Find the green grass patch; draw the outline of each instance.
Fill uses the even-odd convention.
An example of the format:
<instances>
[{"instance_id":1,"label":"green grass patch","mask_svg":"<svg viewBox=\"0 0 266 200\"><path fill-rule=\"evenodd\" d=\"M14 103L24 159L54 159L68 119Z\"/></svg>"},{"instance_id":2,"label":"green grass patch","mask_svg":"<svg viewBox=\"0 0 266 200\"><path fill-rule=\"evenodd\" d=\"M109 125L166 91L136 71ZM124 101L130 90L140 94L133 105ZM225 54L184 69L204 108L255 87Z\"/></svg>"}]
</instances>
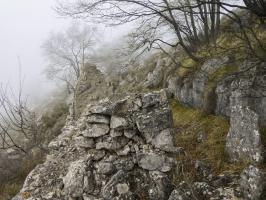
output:
<instances>
[{"instance_id":1,"label":"green grass patch","mask_svg":"<svg viewBox=\"0 0 266 200\"><path fill-rule=\"evenodd\" d=\"M187 155L180 155L176 158L179 162L183 163L183 171L186 178L191 177L193 180L194 162L196 160L201 160L210 165L212 169L214 174L218 174L227 172L229 173L240 172L243 167L241 163L237 164L231 164L225 149L226 139L229 129L229 120L226 118L213 115L207 115L203 112L199 110L184 106L179 103L175 100L172 100L171 106L173 115L174 125L176 128L176 145L185 149ZM203 142L199 142L198 139L199 134L204 135L205 139Z\"/></svg>"}]
</instances>

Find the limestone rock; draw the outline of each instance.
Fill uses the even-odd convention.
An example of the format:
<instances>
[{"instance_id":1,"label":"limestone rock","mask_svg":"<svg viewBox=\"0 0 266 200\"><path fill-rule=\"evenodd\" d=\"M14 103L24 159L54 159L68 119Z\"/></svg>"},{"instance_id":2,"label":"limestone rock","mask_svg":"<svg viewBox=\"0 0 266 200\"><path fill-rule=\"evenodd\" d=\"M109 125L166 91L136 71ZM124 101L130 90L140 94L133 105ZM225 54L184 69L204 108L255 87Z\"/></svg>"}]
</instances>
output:
<instances>
[{"instance_id":1,"label":"limestone rock","mask_svg":"<svg viewBox=\"0 0 266 200\"><path fill-rule=\"evenodd\" d=\"M96 147L96 149L102 149L113 150L117 150L123 148L128 142L129 141L128 138L124 137L113 137L115 138L109 137L103 137L105 138L101 138L98 142L97 140Z\"/></svg>"},{"instance_id":2,"label":"limestone rock","mask_svg":"<svg viewBox=\"0 0 266 200\"><path fill-rule=\"evenodd\" d=\"M148 93L143 95L141 100L142 104L143 109L144 108L153 107L157 107L163 104L167 104L168 102L167 94L166 91L162 90L156 93Z\"/></svg>"},{"instance_id":3,"label":"limestone rock","mask_svg":"<svg viewBox=\"0 0 266 200\"><path fill-rule=\"evenodd\" d=\"M150 112L146 114L141 114L137 117L136 122L138 129L139 130L142 135L143 133L145 140L146 138L146 142L150 143L154 137L162 131L170 127L171 127L172 121L172 115L170 111L170 110L165 108L165 109L155 110Z\"/></svg>"},{"instance_id":4,"label":"limestone rock","mask_svg":"<svg viewBox=\"0 0 266 200\"><path fill-rule=\"evenodd\" d=\"M163 78L163 69L165 64L163 60L159 59L157 62L156 66L154 70L148 74L147 79L148 80L144 83L145 87L150 88L154 87L158 87L161 82L162 82Z\"/></svg>"},{"instance_id":5,"label":"limestone rock","mask_svg":"<svg viewBox=\"0 0 266 200\"><path fill-rule=\"evenodd\" d=\"M169 178L166 174L158 171L152 171L150 172L149 173L150 177L152 180L152 182L154 185L152 190L149 190L149 195L150 199L156 200L163 199L168 199L170 195L174 188L174 187Z\"/></svg>"},{"instance_id":6,"label":"limestone rock","mask_svg":"<svg viewBox=\"0 0 266 200\"><path fill-rule=\"evenodd\" d=\"M173 137L172 130L168 129L162 131L157 135L156 135L152 141L152 143L155 147L165 151L170 151L174 149Z\"/></svg>"},{"instance_id":7,"label":"limestone rock","mask_svg":"<svg viewBox=\"0 0 266 200\"><path fill-rule=\"evenodd\" d=\"M233 161L244 160L248 160L252 162L261 162L263 159L263 154L262 150L261 137L259 131L259 126L258 122L259 118L257 114L248 107L243 106L239 105L241 106L236 106L232 107L231 117L230 122L231 126L228 134L226 140L226 148L230 156Z\"/></svg>"},{"instance_id":8,"label":"limestone rock","mask_svg":"<svg viewBox=\"0 0 266 200\"><path fill-rule=\"evenodd\" d=\"M111 118L111 122L110 127L113 129L121 129L125 128L129 125L127 120L125 118L117 116L112 116Z\"/></svg>"},{"instance_id":9,"label":"limestone rock","mask_svg":"<svg viewBox=\"0 0 266 200\"><path fill-rule=\"evenodd\" d=\"M108 99L90 104L78 120L66 124L61 135L51 142L49 154L44 163L37 166L28 176L21 192L16 198L22 197L24 193L29 195L34 200L44 199L45 200L60 200L64 199L69 200L79 199L90 200L137 200L141 199L162 200L167 200L173 188L171 182L172 178L167 172L173 171L175 164L175 158L172 150L178 148L174 146L171 129L173 128L172 117L166 95L162 92L154 92L156 93L140 94L129 96L120 100L115 99L113 100Z\"/></svg>"},{"instance_id":10,"label":"limestone rock","mask_svg":"<svg viewBox=\"0 0 266 200\"><path fill-rule=\"evenodd\" d=\"M77 136L79 137L75 137L75 139L74 139L76 143L76 144L78 147L89 148L94 148L95 144L94 140L91 138L84 137L82 136Z\"/></svg>"},{"instance_id":11,"label":"limestone rock","mask_svg":"<svg viewBox=\"0 0 266 200\"><path fill-rule=\"evenodd\" d=\"M116 186L118 194L121 194L119 195L124 194L125 194L129 192L129 186L128 185L124 183L125 184L117 184Z\"/></svg>"},{"instance_id":12,"label":"limestone rock","mask_svg":"<svg viewBox=\"0 0 266 200\"><path fill-rule=\"evenodd\" d=\"M262 200L266 198L266 174L264 173L258 168L255 166L251 165L243 171L241 175L240 186L241 186L241 190L245 199L246 200Z\"/></svg>"},{"instance_id":13,"label":"limestone rock","mask_svg":"<svg viewBox=\"0 0 266 200\"><path fill-rule=\"evenodd\" d=\"M110 129L108 125L104 124L90 124L89 126L88 124L88 129L87 129L82 132L83 136L88 137L95 138L108 134Z\"/></svg>"},{"instance_id":14,"label":"limestone rock","mask_svg":"<svg viewBox=\"0 0 266 200\"><path fill-rule=\"evenodd\" d=\"M175 161L172 159L163 154L153 153L155 152L151 152L149 153L140 153L138 156L138 165L142 168L151 171L156 171L167 172L171 170L175 165Z\"/></svg>"},{"instance_id":15,"label":"limestone rock","mask_svg":"<svg viewBox=\"0 0 266 200\"><path fill-rule=\"evenodd\" d=\"M134 137L132 136L135 136L137 131L135 130L131 130L128 129L124 130L124 133L125 137L126 137L130 139Z\"/></svg>"},{"instance_id":16,"label":"limestone rock","mask_svg":"<svg viewBox=\"0 0 266 200\"><path fill-rule=\"evenodd\" d=\"M114 165L113 164L109 162L104 162L105 161L101 162L98 162L96 165L96 167L97 173L102 174L107 174L105 175L111 174L116 170Z\"/></svg>"},{"instance_id":17,"label":"limestone rock","mask_svg":"<svg viewBox=\"0 0 266 200\"><path fill-rule=\"evenodd\" d=\"M124 132L123 134L123 131L112 129L111 128L110 135L110 136L114 138L115 137L119 137L123 136Z\"/></svg>"},{"instance_id":18,"label":"limestone rock","mask_svg":"<svg viewBox=\"0 0 266 200\"><path fill-rule=\"evenodd\" d=\"M86 187L90 185L84 185L85 179L87 172L86 170L87 168L86 162L84 160L81 160L71 163L70 167L69 167L67 175L63 178L64 188L65 193L71 196L72 197L81 197L83 193L84 187ZM89 180L91 184L91 182L94 180ZM88 188L91 189L93 189L92 188ZM91 186L92 187L93 187L93 185Z\"/></svg>"},{"instance_id":19,"label":"limestone rock","mask_svg":"<svg viewBox=\"0 0 266 200\"><path fill-rule=\"evenodd\" d=\"M108 116L96 114L91 114L93 115L89 115L87 118L87 122L90 123L96 123L105 124L109 124L110 122L110 118Z\"/></svg>"}]
</instances>

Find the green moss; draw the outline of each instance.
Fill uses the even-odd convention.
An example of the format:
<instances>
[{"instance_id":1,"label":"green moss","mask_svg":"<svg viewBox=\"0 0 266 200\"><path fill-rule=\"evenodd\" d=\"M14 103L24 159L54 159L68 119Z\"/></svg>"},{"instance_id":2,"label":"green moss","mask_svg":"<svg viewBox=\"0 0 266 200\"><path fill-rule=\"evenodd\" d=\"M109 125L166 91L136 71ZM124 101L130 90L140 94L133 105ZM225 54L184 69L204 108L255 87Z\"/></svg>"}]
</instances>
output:
<instances>
[{"instance_id":1,"label":"green moss","mask_svg":"<svg viewBox=\"0 0 266 200\"><path fill-rule=\"evenodd\" d=\"M213 115L207 115L199 110L190 108L180 104L176 100L172 100L171 107L172 107L173 119L177 131L176 134L176 145L185 149L187 155L181 156L183 155L178 156L177 158L179 162L183 163L183 171L185 176L193 179L194 161L197 160L202 160L211 166L214 173L219 174L225 172L239 172L243 168L241 163L234 165L230 163L225 149L226 137L228 133L229 129L229 120L226 118ZM200 143L198 141L198 136L201 132L206 138L205 142Z\"/></svg>"},{"instance_id":2,"label":"green moss","mask_svg":"<svg viewBox=\"0 0 266 200\"><path fill-rule=\"evenodd\" d=\"M188 57L184 57L181 62L180 65L180 66L177 70L177 74L181 77L185 77L189 75L191 73L195 71L196 71L197 67L198 67L198 63L193 60L192 59Z\"/></svg>"}]
</instances>

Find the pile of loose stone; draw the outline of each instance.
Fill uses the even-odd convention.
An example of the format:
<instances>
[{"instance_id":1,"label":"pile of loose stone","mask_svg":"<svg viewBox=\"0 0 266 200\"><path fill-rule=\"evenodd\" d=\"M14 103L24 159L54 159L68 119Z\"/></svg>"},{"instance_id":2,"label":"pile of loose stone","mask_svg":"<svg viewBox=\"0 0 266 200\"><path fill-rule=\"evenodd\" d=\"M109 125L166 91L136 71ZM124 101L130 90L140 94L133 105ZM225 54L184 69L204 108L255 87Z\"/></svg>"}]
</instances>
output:
<instances>
[{"instance_id":1,"label":"pile of loose stone","mask_svg":"<svg viewBox=\"0 0 266 200\"><path fill-rule=\"evenodd\" d=\"M168 102L166 93L162 91L153 93L135 95L116 102L110 102L110 100L103 100L97 104L88 106L80 119L76 121L72 120L68 121L60 136L49 144L50 152L43 164L37 166L28 176L21 191L14 199L28 199L32 200L51 199L66 199L75 200L142 199L161 200L168 199L173 189L170 173L176 164L174 155L183 150L174 146L172 114Z\"/></svg>"}]
</instances>

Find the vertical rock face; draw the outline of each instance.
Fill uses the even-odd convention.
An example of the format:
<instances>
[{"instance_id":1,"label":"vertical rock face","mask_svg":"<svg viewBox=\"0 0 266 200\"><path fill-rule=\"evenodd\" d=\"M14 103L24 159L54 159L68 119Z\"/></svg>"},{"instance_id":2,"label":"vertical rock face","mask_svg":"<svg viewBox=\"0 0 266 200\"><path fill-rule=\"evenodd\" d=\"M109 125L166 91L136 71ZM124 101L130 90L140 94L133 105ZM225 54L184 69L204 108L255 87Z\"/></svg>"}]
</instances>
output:
<instances>
[{"instance_id":1,"label":"vertical rock face","mask_svg":"<svg viewBox=\"0 0 266 200\"><path fill-rule=\"evenodd\" d=\"M255 166L251 165L249 167L242 172L241 177L240 185L243 195L246 200L262 200L266 199L266 177L265 173L261 172L262 171Z\"/></svg>"},{"instance_id":2,"label":"vertical rock face","mask_svg":"<svg viewBox=\"0 0 266 200\"><path fill-rule=\"evenodd\" d=\"M239 105L240 106L233 106L231 111L231 115L230 122L231 126L226 140L226 147L230 157L233 161L246 160L253 162L261 162L263 159L263 147L261 141L261 136L259 132L259 123L258 125L259 119L258 115L248 107Z\"/></svg>"},{"instance_id":3,"label":"vertical rock face","mask_svg":"<svg viewBox=\"0 0 266 200\"><path fill-rule=\"evenodd\" d=\"M155 71L150 72L147 77L147 81L144 83L145 87L150 88L158 87L162 81L164 76L163 75L163 71L165 67L165 63L164 60L159 59L157 62L156 66L154 70Z\"/></svg>"},{"instance_id":4,"label":"vertical rock face","mask_svg":"<svg viewBox=\"0 0 266 200\"><path fill-rule=\"evenodd\" d=\"M204 105L204 93L209 80L210 75L214 73L216 70L225 65L229 62L229 58L227 57L222 57L224 58L219 58L211 59L205 62L201 67L193 76L181 78L182 77L176 77L176 76L168 79L168 87L172 94L181 102L194 107L198 108L202 108Z\"/></svg>"},{"instance_id":5,"label":"vertical rock face","mask_svg":"<svg viewBox=\"0 0 266 200\"><path fill-rule=\"evenodd\" d=\"M219 114L227 116L231 116L231 106L238 105L244 105L248 106L253 110L259 115L259 124L265 126L266 126L266 67L266 63L259 64L254 66L254 63L243 63L243 72L236 75L229 76L218 83L216 90L217 99L216 114Z\"/></svg>"},{"instance_id":6,"label":"vertical rock face","mask_svg":"<svg viewBox=\"0 0 266 200\"><path fill-rule=\"evenodd\" d=\"M44 163L35 168L27 178L23 188L20 193L15 199L27 195L31 200L43 199L98 200L146 199L157 200L167 200L173 189L171 178L167 175L174 167L176 163L174 155L182 150L174 146L172 126L172 117L165 91L159 92L133 96L115 102L103 101L93 105L88 105L82 116L78 121L67 124L62 133L58 138L50 143L50 153Z\"/></svg>"},{"instance_id":7,"label":"vertical rock face","mask_svg":"<svg viewBox=\"0 0 266 200\"><path fill-rule=\"evenodd\" d=\"M231 113L231 105L239 105L239 100L249 106L260 116L259 121L260 125L266 126L266 63L256 64L246 62L248 63L243 63L242 72L236 75L229 75L225 77L217 83L216 88L212 95L210 96L215 101L211 107L211 111L218 115L230 117ZM212 59L208 60L201 66L200 70L198 70L192 75L183 78L176 75L168 78L168 89L180 102L196 108L202 108L206 105L208 99L204 99L204 92L206 91L210 77L218 69L228 64L230 58L224 57L225 58Z\"/></svg>"}]
</instances>

